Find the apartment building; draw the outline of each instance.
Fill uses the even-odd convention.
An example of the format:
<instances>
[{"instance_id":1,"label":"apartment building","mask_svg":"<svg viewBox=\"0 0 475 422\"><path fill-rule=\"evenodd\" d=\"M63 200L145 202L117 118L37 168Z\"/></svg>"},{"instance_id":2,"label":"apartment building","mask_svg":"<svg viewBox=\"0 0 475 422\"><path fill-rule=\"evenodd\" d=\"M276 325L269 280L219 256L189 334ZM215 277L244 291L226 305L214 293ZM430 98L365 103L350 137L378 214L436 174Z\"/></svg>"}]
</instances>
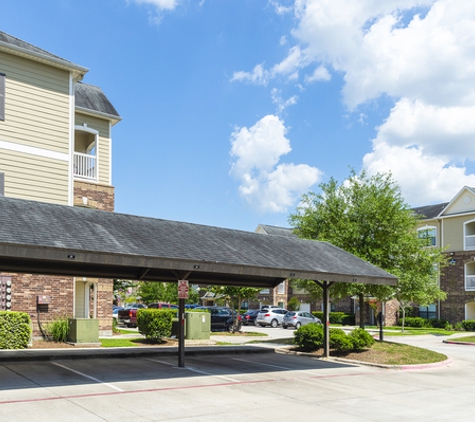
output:
<instances>
[{"instance_id":1,"label":"apartment building","mask_svg":"<svg viewBox=\"0 0 475 422\"><path fill-rule=\"evenodd\" d=\"M110 212L114 211L114 188L112 184L112 127L122 119L117 111L99 87L81 82L88 69L57 56L31 44L0 31L0 195L72 206L91 207ZM0 273L0 308L26 312L32 316L35 337L40 334L39 326L61 316L98 319L100 334L112 334L112 315L113 281L104 279Z\"/></svg>"}]
</instances>

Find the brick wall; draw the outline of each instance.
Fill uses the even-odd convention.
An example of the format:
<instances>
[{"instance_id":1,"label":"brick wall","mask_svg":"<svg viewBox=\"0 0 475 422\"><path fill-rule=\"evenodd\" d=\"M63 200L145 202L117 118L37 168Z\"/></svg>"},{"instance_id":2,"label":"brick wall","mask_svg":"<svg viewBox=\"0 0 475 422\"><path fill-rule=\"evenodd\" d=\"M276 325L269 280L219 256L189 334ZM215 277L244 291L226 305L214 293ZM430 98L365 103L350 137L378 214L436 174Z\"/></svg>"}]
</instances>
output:
<instances>
[{"instance_id":1,"label":"brick wall","mask_svg":"<svg viewBox=\"0 0 475 422\"><path fill-rule=\"evenodd\" d=\"M72 317L73 303L74 282L72 277L23 274L9 274L12 279L12 311L26 312L30 315L33 325L33 336L36 337L42 336L38 324L38 316L41 325L44 325L59 317L65 316ZM37 295L43 295L50 296L50 304L37 306Z\"/></svg>"},{"instance_id":2,"label":"brick wall","mask_svg":"<svg viewBox=\"0 0 475 422\"><path fill-rule=\"evenodd\" d=\"M440 280L440 288L447 293L447 299L440 304L440 318L448 320L452 325L465 320L465 304L475 300L475 292L465 291L465 265L474 261L475 255L475 251L465 251L461 252L455 252L447 255L451 263L448 267L444 268Z\"/></svg>"}]
</instances>

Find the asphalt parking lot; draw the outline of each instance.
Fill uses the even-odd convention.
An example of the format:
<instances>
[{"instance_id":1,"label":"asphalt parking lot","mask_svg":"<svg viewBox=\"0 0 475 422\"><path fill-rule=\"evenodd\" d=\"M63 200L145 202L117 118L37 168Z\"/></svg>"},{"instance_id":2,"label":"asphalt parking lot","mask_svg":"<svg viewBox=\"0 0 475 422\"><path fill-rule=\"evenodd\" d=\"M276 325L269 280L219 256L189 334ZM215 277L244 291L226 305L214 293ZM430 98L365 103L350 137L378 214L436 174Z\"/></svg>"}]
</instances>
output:
<instances>
[{"instance_id":1,"label":"asphalt parking lot","mask_svg":"<svg viewBox=\"0 0 475 422\"><path fill-rule=\"evenodd\" d=\"M185 368L178 368L176 356L171 355L138 357L121 359L109 358L44 362L0 363L0 421L82 421L234 421L251 420L294 421L422 421L471 420L475 410L473 398L475 394L475 348L442 344L441 339L428 337L426 343L455 358L449 366L410 371L393 370L325 361L302 356L287 355L273 352L254 354L227 354L187 356ZM416 341L424 344L424 338Z\"/></svg>"}]
</instances>

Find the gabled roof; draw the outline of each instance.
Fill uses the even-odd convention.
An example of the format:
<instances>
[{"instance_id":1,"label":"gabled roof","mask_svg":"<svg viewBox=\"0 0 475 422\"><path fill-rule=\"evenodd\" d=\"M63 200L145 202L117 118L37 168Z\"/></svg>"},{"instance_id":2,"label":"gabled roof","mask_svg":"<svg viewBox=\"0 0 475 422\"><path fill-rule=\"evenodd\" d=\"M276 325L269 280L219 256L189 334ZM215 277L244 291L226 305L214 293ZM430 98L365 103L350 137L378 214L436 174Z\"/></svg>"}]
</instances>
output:
<instances>
[{"instance_id":1,"label":"gabled roof","mask_svg":"<svg viewBox=\"0 0 475 422\"><path fill-rule=\"evenodd\" d=\"M422 218L427 219L432 219L438 217L441 213L447 206L450 202L446 202L442 203L424 206L412 208L413 211L418 215L422 216Z\"/></svg>"},{"instance_id":2,"label":"gabled roof","mask_svg":"<svg viewBox=\"0 0 475 422\"><path fill-rule=\"evenodd\" d=\"M98 114L108 118L116 122L118 122L121 118L117 111L100 88L96 86L79 82L75 86L75 101L76 111L93 112L94 114Z\"/></svg>"},{"instance_id":3,"label":"gabled roof","mask_svg":"<svg viewBox=\"0 0 475 422\"><path fill-rule=\"evenodd\" d=\"M265 236L255 233L116 213L5 197L0 198L0 271L130 279L130 280L175 281L183 277L194 283L264 287L274 287L283 280L290 277L318 280L393 285L398 280L394 276L328 243L301 239L288 236Z\"/></svg>"},{"instance_id":4,"label":"gabled roof","mask_svg":"<svg viewBox=\"0 0 475 422\"><path fill-rule=\"evenodd\" d=\"M452 205L461 197L463 193L468 191L475 196L475 188L467 186L465 186L450 200L452 201L435 204L418 207L412 208L415 213L423 217L423 219L433 219L438 217L451 216L447 212Z\"/></svg>"},{"instance_id":5,"label":"gabled roof","mask_svg":"<svg viewBox=\"0 0 475 422\"><path fill-rule=\"evenodd\" d=\"M293 229L289 228L267 225L263 224L259 224L258 228L256 230L257 233L272 235L283 236L297 236L293 233Z\"/></svg>"},{"instance_id":6,"label":"gabled roof","mask_svg":"<svg viewBox=\"0 0 475 422\"><path fill-rule=\"evenodd\" d=\"M11 53L23 56L27 56L31 59L42 62L47 62L51 65L72 71L75 78L80 80L86 72L87 73L88 69L53 54L34 45L0 31L0 50L7 50Z\"/></svg>"}]
</instances>

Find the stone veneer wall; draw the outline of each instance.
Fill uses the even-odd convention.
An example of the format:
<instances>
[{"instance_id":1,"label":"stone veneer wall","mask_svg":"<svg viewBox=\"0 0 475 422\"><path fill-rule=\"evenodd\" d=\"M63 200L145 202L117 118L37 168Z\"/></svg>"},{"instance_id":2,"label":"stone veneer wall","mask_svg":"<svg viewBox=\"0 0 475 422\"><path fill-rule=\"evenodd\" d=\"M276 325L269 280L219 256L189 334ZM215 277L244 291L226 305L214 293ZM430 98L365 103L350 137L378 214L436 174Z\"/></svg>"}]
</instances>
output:
<instances>
[{"instance_id":1,"label":"stone veneer wall","mask_svg":"<svg viewBox=\"0 0 475 422\"><path fill-rule=\"evenodd\" d=\"M113 212L115 204L114 186L79 181L74 181L74 206L79 206ZM99 331L100 335L112 335L112 315L113 293L113 279L98 279L97 306L97 317L99 320ZM90 308L92 310L92 303Z\"/></svg>"},{"instance_id":2,"label":"stone veneer wall","mask_svg":"<svg viewBox=\"0 0 475 422\"><path fill-rule=\"evenodd\" d=\"M108 185L104 185L92 183L75 181L74 184L74 206L80 206L113 212L115 204L114 187Z\"/></svg>"},{"instance_id":3,"label":"stone veneer wall","mask_svg":"<svg viewBox=\"0 0 475 422\"><path fill-rule=\"evenodd\" d=\"M448 320L452 325L465 320L465 304L469 302L475 301L475 291L465 291L465 264L474 261L475 255L475 251L466 251L462 252L456 252L447 256L451 260L456 261L442 270L443 273L440 278L440 288L447 293L447 300L440 302L440 318Z\"/></svg>"}]
</instances>

